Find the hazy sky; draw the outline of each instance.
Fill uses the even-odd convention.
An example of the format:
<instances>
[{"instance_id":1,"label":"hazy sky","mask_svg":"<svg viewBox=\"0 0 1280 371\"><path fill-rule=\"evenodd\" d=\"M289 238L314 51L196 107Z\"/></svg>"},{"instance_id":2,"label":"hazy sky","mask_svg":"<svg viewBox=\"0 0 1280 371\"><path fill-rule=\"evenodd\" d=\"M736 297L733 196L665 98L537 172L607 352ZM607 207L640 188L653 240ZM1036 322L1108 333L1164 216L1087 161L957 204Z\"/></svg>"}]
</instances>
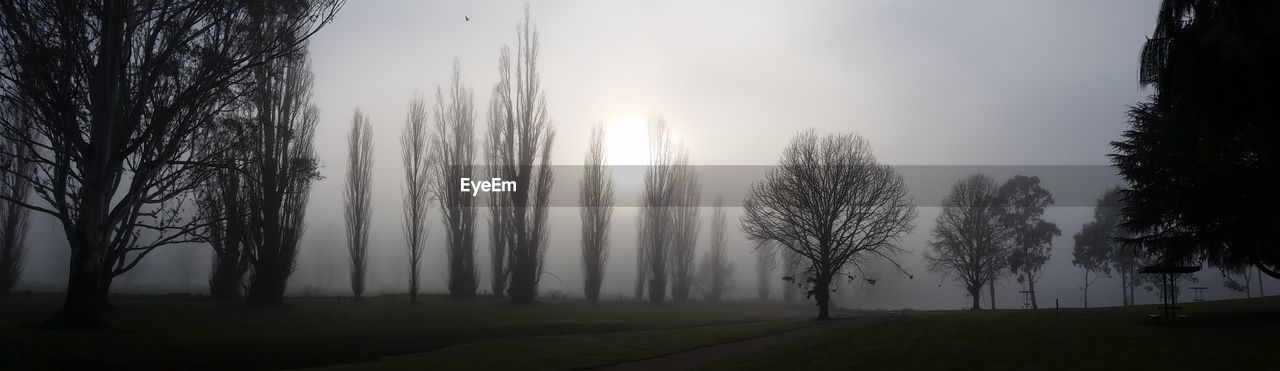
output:
<instances>
[{"instance_id":1,"label":"hazy sky","mask_svg":"<svg viewBox=\"0 0 1280 371\"><path fill-rule=\"evenodd\" d=\"M533 22L541 36L540 67L550 113L559 133L551 160L558 165L581 165L590 125L602 121L610 132L608 154L620 163L643 158L644 120L654 114L665 117L677 137L688 146L693 163L704 165L767 165L775 163L789 137L808 127L823 133L857 133L869 140L882 163L905 165L1106 165L1111 142L1124 130L1124 108L1146 96L1136 83L1138 51L1153 26L1158 0L1110 1L882 1L551 1L532 4ZM437 86L448 82L454 57L463 63L463 81L475 91L478 130L482 130L501 46L513 44L525 3L512 1L349 1L336 20L313 39L310 47L316 80L314 101L322 111L316 142L327 178L315 185L308 217L310 227L292 289L316 284L318 267L332 264L335 293L345 293L346 257L342 244L340 180L345 174L345 137L356 106L371 116L374 127L375 157L372 287L400 287L405 255L400 220L401 167L398 140L411 97L417 92L433 100ZM921 208L915 233L903 242L915 255L902 257L915 279L886 275L877 286L855 292L856 305L867 307L959 308L967 303L960 288L927 273L920 260L937 208ZM1053 207L1046 216L1063 230L1040 288L1042 305L1059 297L1064 305L1079 305L1080 271L1070 265L1071 237L1092 214L1091 207ZM553 231L544 287L581 295L577 210L559 207L552 211ZM613 248L604 293L630 294L634 278L634 209L619 209L614 216ZM737 209L729 211L730 232L740 296L754 295L754 266L737 229ZM443 228L434 221L423 275L428 290L444 290ZM1090 303L1119 304L1119 284L1100 280ZM1201 273L1211 297L1236 295L1222 290L1216 269ZM1001 306L1018 303L1016 282L1009 278L999 289ZM486 238L479 238L480 260L487 262ZM577 179L561 179L557 187L576 187ZM698 256L706 248L706 226L704 221ZM488 267L483 268L481 289L488 287ZM1096 194L1112 184L1096 184Z\"/></svg>"}]
</instances>

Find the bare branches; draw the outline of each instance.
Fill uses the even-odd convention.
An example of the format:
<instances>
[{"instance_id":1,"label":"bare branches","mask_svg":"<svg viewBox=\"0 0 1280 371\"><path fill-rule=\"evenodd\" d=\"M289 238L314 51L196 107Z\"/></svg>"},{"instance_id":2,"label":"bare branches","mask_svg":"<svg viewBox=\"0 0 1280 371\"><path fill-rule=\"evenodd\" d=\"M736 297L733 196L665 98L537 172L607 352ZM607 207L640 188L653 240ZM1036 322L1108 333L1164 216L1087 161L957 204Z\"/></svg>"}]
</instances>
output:
<instances>
[{"instance_id":1,"label":"bare branches","mask_svg":"<svg viewBox=\"0 0 1280 371\"><path fill-rule=\"evenodd\" d=\"M498 124L490 126L497 135L495 147L500 162L498 170L504 180L516 181L517 191L502 193L501 205L507 209L502 221L510 223L509 238L510 286L507 291L515 303L532 303L537 295L537 286L542 274L542 266L546 251L546 238L547 208L554 175L548 162L555 135L548 112L537 67L539 44L537 31L531 27L529 8L526 4L524 23L517 28L517 44L515 60L511 60L509 49L504 47L500 56L499 79L491 99L491 115L496 115Z\"/></svg>"},{"instance_id":2,"label":"bare branches","mask_svg":"<svg viewBox=\"0 0 1280 371\"><path fill-rule=\"evenodd\" d=\"M0 95L36 122L36 138L27 142L37 163L34 192L50 206L39 210L58 218L73 252L66 302L55 321L77 328L95 328L104 323L101 314L112 275L125 271L155 247L197 239L203 220L181 210L184 201L212 175L209 165L220 151L207 149L200 141L216 124L214 118L226 112L245 92L239 85L265 65L304 49L306 39L328 22L343 3L339 0L323 0L283 3L198 0L147 2L58 3L22 0L0 3L0 55L4 55ZM137 226L153 226L164 232L141 233Z\"/></svg>"},{"instance_id":3,"label":"bare branches","mask_svg":"<svg viewBox=\"0 0 1280 371\"><path fill-rule=\"evenodd\" d=\"M430 170L432 166L432 158L428 146L429 136L427 126L427 110L425 101L421 95L416 95L411 101L406 118L406 123L401 135L402 162L404 169L405 182L402 195L403 203L403 229L409 257L409 293L411 302L416 302L418 292L422 252L430 230L426 223L427 212L431 196Z\"/></svg>"},{"instance_id":4,"label":"bare branches","mask_svg":"<svg viewBox=\"0 0 1280 371\"><path fill-rule=\"evenodd\" d=\"M954 184L948 196L944 198L942 211L937 218L932 239L928 242L932 250L925 255L930 271L948 276L959 282L972 298L973 309L979 309L979 297L982 286L995 279L1007 266L1008 249L1006 244L1007 230L1000 220L1001 213L996 182L987 175L976 174Z\"/></svg>"},{"instance_id":5,"label":"bare branches","mask_svg":"<svg viewBox=\"0 0 1280 371\"><path fill-rule=\"evenodd\" d=\"M582 220L581 242L582 246L582 262L584 277L584 293L591 302L597 302L609 253L609 233L614 201L614 190L612 173L605 169L604 129L602 124L598 123L592 128L588 150L584 163L584 176L580 183L580 213Z\"/></svg>"},{"instance_id":6,"label":"bare branches","mask_svg":"<svg viewBox=\"0 0 1280 371\"><path fill-rule=\"evenodd\" d=\"M726 217L722 197L718 195L714 201L710 233L709 250L704 256L700 267L699 274L704 297L709 301L717 302L732 289L732 278L734 267L728 260L728 254L725 240L726 232Z\"/></svg>"},{"instance_id":7,"label":"bare branches","mask_svg":"<svg viewBox=\"0 0 1280 371\"><path fill-rule=\"evenodd\" d=\"M912 231L916 210L901 177L894 169L877 163L867 142L855 135L831 135L821 138L811 130L796 136L784 152L779 166L771 170L763 181L753 184L744 203L744 213L741 218L742 230L750 239L776 242L799 255L809 263L804 275L813 282L812 294L818 300L819 318L827 318L831 279L851 267L857 272L868 257L882 257L897 265L892 258L904 252L898 245L900 237Z\"/></svg>"},{"instance_id":8,"label":"bare branches","mask_svg":"<svg viewBox=\"0 0 1280 371\"><path fill-rule=\"evenodd\" d=\"M455 297L470 297L475 295L479 280L475 260L474 236L475 232L475 196L458 191L459 180L473 177L474 159L474 117L472 90L461 82L461 65L459 60L454 59L452 82L448 91L448 101L438 86L434 115L436 123L432 141L436 161L434 169L434 193L439 201L446 234L446 251L448 258L450 296Z\"/></svg>"},{"instance_id":9,"label":"bare branches","mask_svg":"<svg viewBox=\"0 0 1280 371\"><path fill-rule=\"evenodd\" d=\"M304 53L293 57L262 64L255 74L255 92L247 114L257 125L251 132L247 186L249 191L246 197L250 211L248 240L253 248L253 269L247 302L257 305L272 305L281 303L288 279L295 267L299 246L305 227L305 213L312 183L320 177L312 140L318 120L318 109L310 102L313 77Z\"/></svg>"},{"instance_id":10,"label":"bare branches","mask_svg":"<svg viewBox=\"0 0 1280 371\"><path fill-rule=\"evenodd\" d=\"M252 250L245 240L247 214L245 190L238 164L246 154L244 148L235 147L222 153L219 169L206 182L201 189L197 200L200 212L210 221L205 230L205 241L213 248L213 258L209 283L211 299L219 300L240 299L243 276L248 271L252 257ZM222 143L236 140L239 136L230 129L235 125L234 118L225 118L220 130L214 131L208 138L211 142Z\"/></svg>"},{"instance_id":11,"label":"bare branches","mask_svg":"<svg viewBox=\"0 0 1280 371\"><path fill-rule=\"evenodd\" d=\"M34 124L18 110L12 110L6 105L0 105L0 119L10 123L0 130L18 130L18 132L6 133L0 139L0 166L6 170L0 173L0 209L0 297L6 296L21 277L27 248L26 237L29 227L30 210L23 206L32 190L31 178L35 171L36 163L31 161L30 147L26 145L34 135Z\"/></svg>"},{"instance_id":12,"label":"bare branches","mask_svg":"<svg viewBox=\"0 0 1280 371\"><path fill-rule=\"evenodd\" d=\"M510 276L510 256L508 252L513 241L510 232L510 200L499 193L488 193L489 228L489 242L491 281L491 295L498 297L504 296ZM485 164L490 176L500 177L503 173L502 165L506 151L503 146L503 128L508 117L500 95L508 93L501 82L494 89L489 111L485 141ZM504 47L499 65L508 65L508 50Z\"/></svg>"},{"instance_id":13,"label":"bare branches","mask_svg":"<svg viewBox=\"0 0 1280 371\"><path fill-rule=\"evenodd\" d=\"M372 191L371 177L373 165L372 150L372 127L367 116L357 108L353 117L351 129L348 135L348 149L347 174L342 191L347 244L349 255L352 293L356 301L360 300L364 290L368 259L368 237L371 221L370 207Z\"/></svg>"},{"instance_id":14,"label":"bare branches","mask_svg":"<svg viewBox=\"0 0 1280 371\"><path fill-rule=\"evenodd\" d=\"M682 145L674 163L673 176L672 200L674 208L672 221L670 274L673 301L682 302L687 300L693 281L696 244L701 224L699 216L701 197L701 183L695 168L689 162L687 151Z\"/></svg>"},{"instance_id":15,"label":"bare branches","mask_svg":"<svg viewBox=\"0 0 1280 371\"><path fill-rule=\"evenodd\" d=\"M638 274L640 280L646 280L650 303L662 303L666 296L671 238L674 228L674 211L669 206L673 205L675 181L675 173L673 148L665 120L657 116L649 120L649 140L650 160L644 175L644 187L640 202L640 217L638 224L639 241L638 246L642 256L640 260L645 264L644 272Z\"/></svg>"}]
</instances>

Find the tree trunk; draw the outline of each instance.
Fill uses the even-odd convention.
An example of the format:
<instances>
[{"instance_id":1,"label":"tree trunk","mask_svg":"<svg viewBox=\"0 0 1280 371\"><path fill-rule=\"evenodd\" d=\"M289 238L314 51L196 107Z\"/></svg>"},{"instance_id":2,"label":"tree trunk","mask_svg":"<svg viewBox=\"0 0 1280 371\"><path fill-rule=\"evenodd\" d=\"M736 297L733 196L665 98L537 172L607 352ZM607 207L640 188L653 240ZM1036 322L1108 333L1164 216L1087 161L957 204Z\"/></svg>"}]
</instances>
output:
<instances>
[{"instance_id":1,"label":"tree trunk","mask_svg":"<svg viewBox=\"0 0 1280 371\"><path fill-rule=\"evenodd\" d=\"M46 322L47 326L81 330L99 330L107 325L104 315L106 301L101 300L101 291L104 281L109 281L110 277L109 267L104 266L105 245L97 241L90 242L82 240L78 243L79 247L73 251L64 304L54 317Z\"/></svg>"},{"instance_id":2,"label":"tree trunk","mask_svg":"<svg viewBox=\"0 0 1280 371\"><path fill-rule=\"evenodd\" d=\"M972 299L972 303L971 310L980 310L980 298L981 286L976 286L967 288L970 295Z\"/></svg>"},{"instance_id":3,"label":"tree trunk","mask_svg":"<svg viewBox=\"0 0 1280 371\"><path fill-rule=\"evenodd\" d=\"M650 279L648 291L650 302L654 304L660 304L665 301L666 289L665 281L656 279Z\"/></svg>"},{"instance_id":4,"label":"tree trunk","mask_svg":"<svg viewBox=\"0 0 1280 371\"><path fill-rule=\"evenodd\" d=\"M995 302L995 290L994 285L995 279L994 277L989 281L990 303L990 309L996 309Z\"/></svg>"},{"instance_id":5,"label":"tree trunk","mask_svg":"<svg viewBox=\"0 0 1280 371\"><path fill-rule=\"evenodd\" d=\"M1088 279L1089 271L1085 269L1084 274L1084 283L1082 287L1083 291L1083 300L1084 308L1088 309L1088 291L1089 281Z\"/></svg>"},{"instance_id":6,"label":"tree trunk","mask_svg":"<svg viewBox=\"0 0 1280 371\"><path fill-rule=\"evenodd\" d=\"M226 252L215 258L216 264L209 282L211 299L216 300L234 300L239 299L241 294L240 290L242 274L240 268L240 256L238 256L238 247L236 247L237 253Z\"/></svg>"},{"instance_id":7,"label":"tree trunk","mask_svg":"<svg viewBox=\"0 0 1280 371\"><path fill-rule=\"evenodd\" d=\"M210 299L223 301L230 300L237 300L240 296L240 281L234 272L228 273L224 267L218 267L209 283L210 287Z\"/></svg>"},{"instance_id":8,"label":"tree trunk","mask_svg":"<svg viewBox=\"0 0 1280 371\"><path fill-rule=\"evenodd\" d=\"M1263 285L1263 279L1264 279L1262 271L1260 269L1256 269L1258 278L1259 285L1259 296L1261 297L1265 297L1265 293Z\"/></svg>"},{"instance_id":9,"label":"tree trunk","mask_svg":"<svg viewBox=\"0 0 1280 371\"><path fill-rule=\"evenodd\" d=\"M815 285L814 295L819 309L818 320L826 320L830 319L829 315L830 283L830 279L825 275L820 275Z\"/></svg>"},{"instance_id":10,"label":"tree trunk","mask_svg":"<svg viewBox=\"0 0 1280 371\"><path fill-rule=\"evenodd\" d=\"M246 297L246 304L260 306L269 306L278 305L283 303L283 297L287 284L288 274L285 268L277 266L276 262L260 262L259 269L255 269L254 277Z\"/></svg>"},{"instance_id":11,"label":"tree trunk","mask_svg":"<svg viewBox=\"0 0 1280 371\"><path fill-rule=\"evenodd\" d=\"M1120 275L1122 288L1122 305L1129 306L1128 299L1128 292L1127 275L1124 271L1119 271Z\"/></svg>"},{"instance_id":12,"label":"tree trunk","mask_svg":"<svg viewBox=\"0 0 1280 371\"><path fill-rule=\"evenodd\" d=\"M73 249L64 305L45 325L85 330L97 330L107 325L103 314L107 303L101 295L105 284L107 288L112 277L108 259L109 238L106 234L113 226L107 225L111 201L114 195L112 184L120 173L112 171L111 158L118 144L113 142L117 134L118 112L122 106L130 103L122 99L125 69L124 28L129 13L128 2L106 2L101 13L98 57L89 86L90 120L89 139L82 166L80 197L78 205L78 214L67 237Z\"/></svg>"},{"instance_id":13,"label":"tree trunk","mask_svg":"<svg viewBox=\"0 0 1280 371\"><path fill-rule=\"evenodd\" d=\"M511 281L508 289L508 293L513 303L524 304L530 304L534 302L536 297L536 292L537 266L536 257L528 256L537 253L527 254L521 251L521 257L513 261Z\"/></svg>"},{"instance_id":14,"label":"tree trunk","mask_svg":"<svg viewBox=\"0 0 1280 371\"><path fill-rule=\"evenodd\" d=\"M419 282L419 268L411 263L410 269L409 296L411 303L416 303L417 299Z\"/></svg>"},{"instance_id":15,"label":"tree trunk","mask_svg":"<svg viewBox=\"0 0 1280 371\"><path fill-rule=\"evenodd\" d=\"M1030 295L1032 309L1038 309L1038 305L1036 295L1034 284L1035 282L1031 278L1032 276L1029 268L1026 272L1026 276L1027 278L1029 295Z\"/></svg>"},{"instance_id":16,"label":"tree trunk","mask_svg":"<svg viewBox=\"0 0 1280 371\"><path fill-rule=\"evenodd\" d=\"M110 265L105 266L106 274L107 279L100 280L98 290L98 299L104 312L111 312L120 309L112 304L110 298L110 292L113 276Z\"/></svg>"}]
</instances>

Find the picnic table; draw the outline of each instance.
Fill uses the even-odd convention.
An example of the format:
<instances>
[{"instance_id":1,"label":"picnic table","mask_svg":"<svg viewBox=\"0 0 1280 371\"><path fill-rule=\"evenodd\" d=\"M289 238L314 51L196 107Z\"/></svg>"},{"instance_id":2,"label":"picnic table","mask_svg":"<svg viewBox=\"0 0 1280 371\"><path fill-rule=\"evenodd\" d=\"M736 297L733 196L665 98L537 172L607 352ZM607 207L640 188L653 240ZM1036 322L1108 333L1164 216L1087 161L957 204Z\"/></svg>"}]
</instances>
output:
<instances>
[{"instance_id":1,"label":"picnic table","mask_svg":"<svg viewBox=\"0 0 1280 371\"><path fill-rule=\"evenodd\" d=\"M1020 290L1019 293L1021 293L1024 299L1024 302L1021 309L1031 309L1032 307L1031 301L1032 295L1035 291L1024 290Z\"/></svg>"},{"instance_id":2,"label":"picnic table","mask_svg":"<svg viewBox=\"0 0 1280 371\"><path fill-rule=\"evenodd\" d=\"M1177 318L1185 318L1188 317L1179 313L1182 309L1177 303L1177 291L1176 282L1180 275L1198 272L1201 268L1197 266L1181 266L1164 264L1143 267L1139 272L1143 274L1155 274L1160 275L1163 302L1160 308L1160 315L1149 315L1149 317L1166 321L1171 321Z\"/></svg>"}]
</instances>

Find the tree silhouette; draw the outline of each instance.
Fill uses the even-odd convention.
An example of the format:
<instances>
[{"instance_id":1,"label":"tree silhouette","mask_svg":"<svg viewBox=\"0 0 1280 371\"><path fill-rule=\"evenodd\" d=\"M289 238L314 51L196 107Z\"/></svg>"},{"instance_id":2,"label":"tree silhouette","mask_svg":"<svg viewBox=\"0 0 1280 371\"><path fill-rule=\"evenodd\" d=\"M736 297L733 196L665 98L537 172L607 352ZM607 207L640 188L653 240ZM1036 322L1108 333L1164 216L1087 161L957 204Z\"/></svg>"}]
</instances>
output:
<instances>
[{"instance_id":1,"label":"tree silhouette","mask_svg":"<svg viewBox=\"0 0 1280 371\"><path fill-rule=\"evenodd\" d=\"M1112 247L1114 246L1106 230L1108 226L1095 221L1086 223L1082 228L1073 238L1075 243L1074 247L1072 264L1083 269L1083 282L1081 288L1083 297L1084 307L1088 309L1088 290L1099 276L1110 276L1111 267L1107 264L1113 253ZM1123 294L1128 290L1122 290Z\"/></svg>"},{"instance_id":2,"label":"tree silhouette","mask_svg":"<svg viewBox=\"0 0 1280 371\"><path fill-rule=\"evenodd\" d=\"M672 239L675 228L675 212L672 207L675 203L675 178L676 166L679 162L664 119L657 117L649 119L649 155L650 159L645 171L643 192L640 197L640 212L637 223L638 247L641 256L638 260L643 266L638 272L638 284L644 285L637 289L637 294L643 294L646 287L650 303L662 303L666 298Z\"/></svg>"},{"instance_id":3,"label":"tree silhouette","mask_svg":"<svg viewBox=\"0 0 1280 371\"><path fill-rule=\"evenodd\" d=\"M17 132L7 133L0 138L0 166L6 170L0 173L0 193L4 194L0 202L0 297L7 296L20 279L25 266L24 262L27 248L26 238L29 227L30 210L21 205L27 201L32 189L31 179L36 169L36 165L27 143L33 140L35 127L30 118L25 116L20 110L4 105L0 107L0 121L6 122L0 130L17 130Z\"/></svg>"},{"instance_id":4,"label":"tree silhouette","mask_svg":"<svg viewBox=\"0 0 1280 371\"><path fill-rule=\"evenodd\" d=\"M247 170L248 240L252 248L253 266L246 302L255 305L276 305L282 303L289 276L293 273L305 225L305 216L312 183L320 178L313 142L319 109L311 102L311 91L314 78L305 51L283 58L259 65L254 74L255 86L246 115L255 125L247 141L250 148Z\"/></svg>"},{"instance_id":5,"label":"tree silhouette","mask_svg":"<svg viewBox=\"0 0 1280 371\"><path fill-rule=\"evenodd\" d=\"M210 297L215 300L237 300L241 298L244 276L251 267L252 251L246 238L247 201L241 165L247 163L247 147L237 144L220 153L216 160L225 165L219 168L200 186L198 200L199 211L209 222L204 231L204 239L213 250L209 282ZM225 143L236 141L242 135L235 131L248 126L236 117L225 117L222 124L207 136L209 147L217 149Z\"/></svg>"},{"instance_id":6,"label":"tree silhouette","mask_svg":"<svg viewBox=\"0 0 1280 371\"><path fill-rule=\"evenodd\" d=\"M1129 107L1129 127L1121 141L1114 142L1113 162L1132 187L1124 192L1124 227L1135 234L1126 241L1165 261L1197 260L1207 258L1220 263L1252 265L1270 276L1280 278L1280 210L1275 171L1280 165L1274 146L1280 142L1280 131L1275 130L1274 89L1280 82L1274 67L1280 59L1273 25L1280 21L1280 14L1270 2L1224 2L1193 0L1162 0L1154 31L1142 49L1139 67L1139 84L1155 88L1148 101Z\"/></svg>"},{"instance_id":7,"label":"tree silhouette","mask_svg":"<svg viewBox=\"0 0 1280 371\"><path fill-rule=\"evenodd\" d=\"M448 285L451 296L457 298L473 297L478 287L478 273L475 261L475 196L458 191L458 181L464 178L471 178L474 165L474 119L473 96L471 90L461 82L461 63L455 58L453 66L453 77L447 96L437 87L437 95L434 113L436 130L432 138L435 159L434 174L435 186L434 193L440 205L442 219L446 234L446 254L448 258Z\"/></svg>"},{"instance_id":8,"label":"tree silhouette","mask_svg":"<svg viewBox=\"0 0 1280 371\"><path fill-rule=\"evenodd\" d=\"M1039 177L1018 175L1006 181L998 190L998 195L1002 208L1001 220L1008 231L1011 245L1008 266L1011 272L1016 275L1019 283L1024 283L1030 293L1032 309L1038 308L1035 290L1035 284L1041 276L1043 266L1051 257L1052 238L1062 234L1055 224L1042 219L1045 208L1053 204L1054 200L1049 192L1041 187Z\"/></svg>"},{"instance_id":9,"label":"tree silhouette","mask_svg":"<svg viewBox=\"0 0 1280 371\"><path fill-rule=\"evenodd\" d=\"M779 165L770 170L764 180L752 184L744 202L744 213L741 219L742 230L749 239L764 241L773 241L803 257L808 264L801 274L806 282L811 282L809 296L814 297L819 310L818 319L828 319L832 278L851 275L845 271L862 272L863 265L873 257L886 259L902 270L895 257L904 252L898 245L900 237L912 231L916 210L900 174L895 170L876 161L869 143L855 135L829 135L821 138L811 130L795 136L784 151Z\"/></svg>"},{"instance_id":10,"label":"tree silhouette","mask_svg":"<svg viewBox=\"0 0 1280 371\"><path fill-rule=\"evenodd\" d=\"M504 297L510 276L511 257L508 253L512 245L510 200L501 193L489 193L487 209L489 214L489 241L491 284L491 294L496 297ZM504 154L503 145L506 105L500 99L491 99L485 141L485 165L491 177L500 177L503 173ZM494 96L500 94L498 86L494 88Z\"/></svg>"},{"instance_id":11,"label":"tree silhouette","mask_svg":"<svg viewBox=\"0 0 1280 371\"><path fill-rule=\"evenodd\" d=\"M494 90L491 114L498 114L497 124L490 127L497 132L495 148L501 161L496 170L505 181L515 181L518 186L514 192L501 192L505 214L502 220L508 224L510 285L507 291L514 303L533 303L536 297L547 246L546 235L549 195L554 182L553 169L548 165L555 134L546 105L546 101L538 71L539 39L537 30L531 27L529 8L526 4L524 23L517 28L517 43L516 60L512 62L509 48L503 46L499 60L499 80Z\"/></svg>"},{"instance_id":12,"label":"tree silhouette","mask_svg":"<svg viewBox=\"0 0 1280 371\"><path fill-rule=\"evenodd\" d=\"M726 233L726 218L722 196L717 196L713 203L709 244L709 250L704 256L698 273L704 277L701 279L704 297L709 301L714 302L718 301L732 289L732 277L734 270L733 264L728 261L728 253L725 239Z\"/></svg>"},{"instance_id":13,"label":"tree silhouette","mask_svg":"<svg viewBox=\"0 0 1280 371\"><path fill-rule=\"evenodd\" d=\"M687 151L682 147L673 168L673 209L670 255L671 292L673 301L682 302L687 300L694 282L697 239L701 225L701 220L699 216L701 197L701 183L695 167L689 164Z\"/></svg>"},{"instance_id":14,"label":"tree silhouette","mask_svg":"<svg viewBox=\"0 0 1280 371\"><path fill-rule=\"evenodd\" d=\"M598 123L592 128L588 150L584 163L584 176L580 183L580 215L582 219L581 242L582 246L582 263L584 278L584 295L593 303L597 303L609 254L609 231L613 208L614 191L612 173L605 169L604 130L602 124Z\"/></svg>"},{"instance_id":15,"label":"tree silhouette","mask_svg":"<svg viewBox=\"0 0 1280 371\"><path fill-rule=\"evenodd\" d=\"M402 192L403 207L402 211L403 233L406 240L409 267L409 292L410 302L416 303L419 285L422 253L430 230L426 223L427 213L431 196L430 170L432 166L432 160L428 146L429 136L427 128L427 109L422 95L416 95L411 101L406 118L406 124L401 135L402 162L405 182Z\"/></svg>"},{"instance_id":16,"label":"tree silhouette","mask_svg":"<svg viewBox=\"0 0 1280 371\"><path fill-rule=\"evenodd\" d=\"M50 215L61 225L72 252L68 284L63 306L49 323L79 329L100 329L112 278L132 268L150 252L164 245L198 241L206 221L180 209L210 174L217 152L203 148L198 142L218 123L211 119L242 91L235 86L260 66L297 50L342 7L341 0L233 2L206 0L183 0L163 3L106 1L61 3L21 0L0 2L0 51L6 72L0 87L5 100L16 103L35 121L37 136L24 145L40 148L38 171L31 180L35 192L46 204L21 203L24 207Z\"/></svg>"},{"instance_id":17,"label":"tree silhouette","mask_svg":"<svg viewBox=\"0 0 1280 371\"><path fill-rule=\"evenodd\" d=\"M357 108L353 116L351 128L348 135L348 151L347 172L342 193L350 273L350 282L354 300L360 301L365 287L365 280L367 275L369 232L371 224L370 208L372 192L372 171L373 167L372 148L372 128L368 116Z\"/></svg>"},{"instance_id":18,"label":"tree silhouette","mask_svg":"<svg viewBox=\"0 0 1280 371\"><path fill-rule=\"evenodd\" d=\"M938 217L929 243L930 249L925 255L929 271L949 276L965 288L972 300L972 309L980 309L979 303L982 286L991 282L1006 268L1008 253L1005 243L1008 234L1000 219L1001 211L996 182L985 174L975 174L954 184L949 193L942 201L942 209Z\"/></svg>"}]
</instances>

